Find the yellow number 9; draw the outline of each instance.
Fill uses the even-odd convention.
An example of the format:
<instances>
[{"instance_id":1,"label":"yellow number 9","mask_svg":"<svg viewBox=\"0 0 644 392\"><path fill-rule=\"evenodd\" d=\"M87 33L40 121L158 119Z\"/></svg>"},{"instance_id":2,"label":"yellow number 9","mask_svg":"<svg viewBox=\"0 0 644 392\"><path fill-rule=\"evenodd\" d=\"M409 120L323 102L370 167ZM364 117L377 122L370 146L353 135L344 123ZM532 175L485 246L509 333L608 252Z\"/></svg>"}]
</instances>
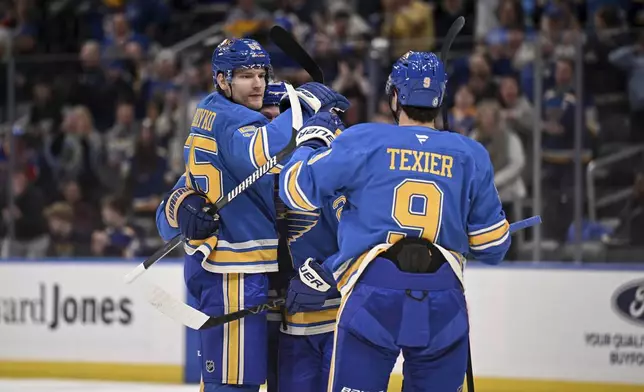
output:
<instances>
[{"instance_id":1,"label":"yellow number 9","mask_svg":"<svg viewBox=\"0 0 644 392\"><path fill-rule=\"evenodd\" d=\"M221 171L212 164L210 160L206 159L199 159L196 155L197 150L205 154L209 154L218 155L218 150L216 140L212 138L201 135L191 135L186 143L189 143L189 152L187 170L195 179L204 178L206 183L204 190L210 203L215 203L221 199L223 195L223 185L221 179ZM191 184L190 176L186 175L186 182L189 187L196 188L195 184Z\"/></svg>"},{"instance_id":2,"label":"yellow number 9","mask_svg":"<svg viewBox=\"0 0 644 392\"><path fill-rule=\"evenodd\" d=\"M418 236L426 239L432 242L436 241L441 225L443 198L443 193L435 182L418 180L406 179L399 184L394 190L392 210L392 217L397 224L403 229L418 231ZM386 242L393 243L405 237L407 233L390 231ZM420 205L422 208L414 210L412 208L415 200L420 200Z\"/></svg>"}]
</instances>

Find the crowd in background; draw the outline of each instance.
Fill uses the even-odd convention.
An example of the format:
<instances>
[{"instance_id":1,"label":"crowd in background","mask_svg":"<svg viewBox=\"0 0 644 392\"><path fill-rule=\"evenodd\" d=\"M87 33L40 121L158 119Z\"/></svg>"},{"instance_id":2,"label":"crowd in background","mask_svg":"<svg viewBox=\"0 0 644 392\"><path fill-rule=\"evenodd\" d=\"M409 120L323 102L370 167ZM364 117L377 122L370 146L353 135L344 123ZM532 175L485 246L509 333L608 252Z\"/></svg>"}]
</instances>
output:
<instances>
[{"instance_id":1,"label":"crowd in background","mask_svg":"<svg viewBox=\"0 0 644 392\"><path fill-rule=\"evenodd\" d=\"M183 172L183 145L196 101L213 90L210 56L213 48L224 36L256 38L270 51L276 78L302 83L308 76L266 39L268 29L276 23L291 31L321 66L329 85L349 98L352 106L342 117L347 125L368 121L393 122L383 88L392 62L409 50L437 51L452 22L462 14L467 22L451 51L447 100L450 130L478 140L488 149L495 171L495 183L511 221L529 213L533 182L533 135L536 118L543 124L542 150L543 234L559 246L570 242L574 176L573 151L575 127L581 125L583 164L626 146L644 142L644 34L637 29L644 20L644 2L633 0L323 0L317 1L295 0L88 0L84 1L0 0L0 59L11 51L14 59L15 117L10 113L5 92L0 92L0 184L11 182L13 195L0 193L2 257L145 256L160 245L154 226L154 211L165 193ZM644 177L640 160L614 170L603 188L609 193L620 187L632 187L632 195L612 213L620 219L616 229L590 222L584 225L584 239L616 244L636 244L644 237ZM222 32L190 52L175 53L172 46L200 30L219 23ZM578 94L575 87L577 47L582 47L583 92ZM0 62L0 86L9 85L9 62ZM535 76L543 81L542 95L535 93ZM9 222L13 222L14 241L9 249ZM14 154L13 171L8 171L10 154ZM581 107L582 125L577 123L577 107ZM376 107L369 110L369 100L376 97ZM509 258L518 257L515 247Z\"/></svg>"}]
</instances>

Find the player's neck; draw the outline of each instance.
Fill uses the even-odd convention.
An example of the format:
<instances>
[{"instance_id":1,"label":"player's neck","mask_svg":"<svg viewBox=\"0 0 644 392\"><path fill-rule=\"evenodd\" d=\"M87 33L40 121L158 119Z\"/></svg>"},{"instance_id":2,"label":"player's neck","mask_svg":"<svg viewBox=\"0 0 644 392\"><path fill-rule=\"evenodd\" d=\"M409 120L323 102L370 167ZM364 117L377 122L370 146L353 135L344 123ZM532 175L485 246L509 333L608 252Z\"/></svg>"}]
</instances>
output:
<instances>
[{"instance_id":1,"label":"player's neck","mask_svg":"<svg viewBox=\"0 0 644 392\"><path fill-rule=\"evenodd\" d=\"M430 128L435 129L435 123L434 121L428 122L420 122L409 118L405 112L401 111L398 123L399 126L417 126L426 127Z\"/></svg>"}]
</instances>

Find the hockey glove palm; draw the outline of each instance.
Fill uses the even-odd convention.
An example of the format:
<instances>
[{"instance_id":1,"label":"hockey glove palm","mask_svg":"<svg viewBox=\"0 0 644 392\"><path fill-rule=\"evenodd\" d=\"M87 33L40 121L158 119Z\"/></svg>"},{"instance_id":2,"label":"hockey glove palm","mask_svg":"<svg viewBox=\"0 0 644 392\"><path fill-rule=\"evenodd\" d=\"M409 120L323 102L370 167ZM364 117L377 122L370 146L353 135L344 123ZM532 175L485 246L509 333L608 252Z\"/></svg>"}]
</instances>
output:
<instances>
[{"instance_id":1,"label":"hockey glove palm","mask_svg":"<svg viewBox=\"0 0 644 392\"><path fill-rule=\"evenodd\" d=\"M297 147L302 145L314 148L329 146L336 137L346 128L340 119L335 113L327 112L320 112L312 117L306 122L298 133L296 139Z\"/></svg>"},{"instance_id":2,"label":"hockey glove palm","mask_svg":"<svg viewBox=\"0 0 644 392\"><path fill-rule=\"evenodd\" d=\"M165 213L170 226L177 228L186 239L202 240L211 237L219 226L219 222L217 214L213 217L205 212L211 205L205 196L192 189L186 187L182 187L175 190L170 194L166 202Z\"/></svg>"},{"instance_id":3,"label":"hockey glove palm","mask_svg":"<svg viewBox=\"0 0 644 392\"><path fill-rule=\"evenodd\" d=\"M293 314L304 311L311 311L318 310L322 308L327 297L328 291L336 286L335 280L323 268L318 262L309 257L300 268L298 276L291 279L289 286L285 305L288 313Z\"/></svg>"},{"instance_id":4,"label":"hockey glove palm","mask_svg":"<svg viewBox=\"0 0 644 392\"><path fill-rule=\"evenodd\" d=\"M333 108L345 111L349 108L350 104L348 100L344 96L321 83L314 82L310 82L304 84L296 89L296 93L302 105L302 110L310 116L321 111L328 111ZM290 108L290 102L285 94L280 103L280 113Z\"/></svg>"}]
</instances>

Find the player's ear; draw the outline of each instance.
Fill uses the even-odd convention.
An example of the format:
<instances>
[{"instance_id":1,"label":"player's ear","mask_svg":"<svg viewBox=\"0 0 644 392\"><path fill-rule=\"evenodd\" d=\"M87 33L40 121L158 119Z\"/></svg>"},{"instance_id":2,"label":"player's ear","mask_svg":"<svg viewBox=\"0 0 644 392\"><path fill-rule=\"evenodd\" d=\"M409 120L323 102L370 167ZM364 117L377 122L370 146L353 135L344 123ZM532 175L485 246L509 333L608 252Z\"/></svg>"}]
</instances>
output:
<instances>
[{"instance_id":1,"label":"player's ear","mask_svg":"<svg viewBox=\"0 0 644 392\"><path fill-rule=\"evenodd\" d=\"M391 109L394 113L397 112L398 108L397 93L396 89L393 89L392 93L390 96L390 100L389 104Z\"/></svg>"},{"instance_id":2,"label":"player's ear","mask_svg":"<svg viewBox=\"0 0 644 392\"><path fill-rule=\"evenodd\" d=\"M217 87L218 85L219 89L223 91L228 98L231 95L230 92L230 86L226 80L223 73L218 73L216 76Z\"/></svg>"}]
</instances>

